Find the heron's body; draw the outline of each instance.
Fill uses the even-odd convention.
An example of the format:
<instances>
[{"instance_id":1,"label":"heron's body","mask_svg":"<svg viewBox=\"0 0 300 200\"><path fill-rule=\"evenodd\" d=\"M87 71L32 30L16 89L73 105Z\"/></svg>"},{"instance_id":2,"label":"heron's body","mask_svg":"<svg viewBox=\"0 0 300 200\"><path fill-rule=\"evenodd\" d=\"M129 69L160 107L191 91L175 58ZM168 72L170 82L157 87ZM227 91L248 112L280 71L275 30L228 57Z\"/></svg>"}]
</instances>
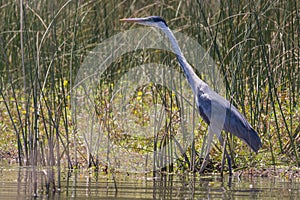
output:
<instances>
[{"instance_id":1,"label":"heron's body","mask_svg":"<svg viewBox=\"0 0 300 200\"><path fill-rule=\"evenodd\" d=\"M257 152L261 146L261 142L259 137L257 133L248 122L243 115L239 112L235 106L218 94L212 90L208 86L204 89L199 89L197 93L196 100L197 107L201 116L206 123L210 125L211 121L212 109L212 103L215 110L225 111L225 119L223 124L216 124L217 128L229 132L234 135L243 140L253 151Z\"/></svg>"},{"instance_id":2,"label":"heron's body","mask_svg":"<svg viewBox=\"0 0 300 200\"><path fill-rule=\"evenodd\" d=\"M209 125L208 144L206 150L206 158L210 150L210 146L213 134L217 135L223 144L221 133L222 129L232 134L243 140L253 151L257 152L260 148L262 144L257 132L252 127L241 113L237 109L237 108L224 98L211 89L207 84L198 77L183 55L180 49L176 39L172 32L167 25L164 19L155 16L144 18L134 18L122 19L122 21L133 22L145 25L158 27L166 34L172 46L172 49L176 56L193 91L199 113L205 122ZM225 149L225 151L229 164L229 168L231 168L230 160L228 154ZM203 171L205 166L204 161L200 170Z\"/></svg>"}]
</instances>

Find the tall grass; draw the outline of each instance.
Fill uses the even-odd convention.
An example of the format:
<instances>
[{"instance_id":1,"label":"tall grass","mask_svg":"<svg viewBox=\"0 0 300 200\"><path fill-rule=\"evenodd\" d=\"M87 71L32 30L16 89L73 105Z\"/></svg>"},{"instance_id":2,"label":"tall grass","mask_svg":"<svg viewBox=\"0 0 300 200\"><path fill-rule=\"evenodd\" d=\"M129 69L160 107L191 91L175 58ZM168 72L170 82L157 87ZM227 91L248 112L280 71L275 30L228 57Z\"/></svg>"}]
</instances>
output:
<instances>
[{"instance_id":1,"label":"tall grass","mask_svg":"<svg viewBox=\"0 0 300 200\"><path fill-rule=\"evenodd\" d=\"M120 24L119 19L125 17L139 17L151 15L162 15L172 29L193 37L206 49L219 67L226 89L226 98L238 107L259 133L263 142L263 148L257 156L251 157L239 140L231 135L227 135L229 149L235 165L242 166L254 165L259 162L261 166L284 164L299 166L300 137L299 96L300 87L299 34L299 1L217 1L213 2L203 1L171 1L162 3L158 2L134 1L15 1L1 2L0 24L1 116L2 137L0 145L2 155L10 153L17 158L19 165L48 166L47 181L48 185L54 184L54 165L59 177L61 166L72 169L82 166L104 166L105 171L109 163L104 162L111 156L88 151L77 132L76 119L71 113L70 97L76 75L88 52L106 39L131 27L126 24ZM124 138L119 129L115 126L110 103L113 92L113 84L127 71L136 65L149 62L165 63L174 65L174 70L180 70L174 56L166 52L157 55L155 51L137 52L136 59L133 54L117 59L108 70L99 88L97 109L104 134L108 135L110 140L131 143L130 138ZM133 144L140 143L150 148L146 150L157 152L167 142L172 140L174 132L179 131L177 118L181 115L174 112L174 107L178 106L180 101L165 88L147 85L135 92L142 97L134 96L132 104L136 106L137 114L142 124L150 104L161 103L168 110L165 121L155 125L166 127L153 138L154 142L136 140ZM195 141L190 152L185 153L183 159L179 159L177 166L194 168L197 153L205 133L205 125L197 120L194 125ZM177 152L175 147L171 147L164 152L170 157ZM175 166L171 165L166 170L173 171ZM139 105L139 97L145 104ZM162 110L157 110L158 116ZM212 154L216 157L222 154ZM202 77L206 76L197 72Z\"/></svg>"}]
</instances>

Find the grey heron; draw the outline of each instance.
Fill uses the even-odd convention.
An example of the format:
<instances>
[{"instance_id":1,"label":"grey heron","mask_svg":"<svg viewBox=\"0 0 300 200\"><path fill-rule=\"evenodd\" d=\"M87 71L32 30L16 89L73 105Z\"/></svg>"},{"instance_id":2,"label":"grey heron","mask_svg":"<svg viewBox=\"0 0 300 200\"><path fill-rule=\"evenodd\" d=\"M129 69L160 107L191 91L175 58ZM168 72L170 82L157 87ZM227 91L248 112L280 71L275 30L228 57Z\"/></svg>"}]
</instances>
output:
<instances>
[{"instance_id":1,"label":"grey heron","mask_svg":"<svg viewBox=\"0 0 300 200\"><path fill-rule=\"evenodd\" d=\"M205 152L205 156L200 169L200 173L204 171L210 151L213 135L216 134L222 145L224 142L221 133L222 129L236 136L245 142L254 152L258 152L262 145L259 135L252 127L243 115L238 110L234 105L211 89L206 83L199 78L191 66L187 61L182 52L174 35L163 18L156 16L149 16L151 17L139 18L125 18L120 20L124 22L132 22L144 25L156 27L162 30L169 40L173 51L187 79L189 84L193 91L197 108L198 108L199 113L203 119L208 125L208 141ZM225 147L224 152L227 158L230 176L232 174L231 161ZM223 116L225 117L218 117Z\"/></svg>"}]
</instances>

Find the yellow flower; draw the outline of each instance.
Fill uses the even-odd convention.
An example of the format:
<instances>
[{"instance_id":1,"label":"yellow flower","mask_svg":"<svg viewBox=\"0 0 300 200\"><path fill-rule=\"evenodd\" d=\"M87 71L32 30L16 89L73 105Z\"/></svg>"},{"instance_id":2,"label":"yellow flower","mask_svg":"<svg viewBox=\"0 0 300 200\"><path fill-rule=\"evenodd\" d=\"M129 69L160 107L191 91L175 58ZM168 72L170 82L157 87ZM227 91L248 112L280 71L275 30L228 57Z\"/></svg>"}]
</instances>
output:
<instances>
[{"instance_id":1,"label":"yellow flower","mask_svg":"<svg viewBox=\"0 0 300 200\"><path fill-rule=\"evenodd\" d=\"M143 92L139 91L137 95L138 95L137 98L137 100L141 100L142 98L141 97L143 94Z\"/></svg>"},{"instance_id":2,"label":"yellow flower","mask_svg":"<svg viewBox=\"0 0 300 200\"><path fill-rule=\"evenodd\" d=\"M65 88L68 84L68 81L66 80L63 81L63 85Z\"/></svg>"}]
</instances>

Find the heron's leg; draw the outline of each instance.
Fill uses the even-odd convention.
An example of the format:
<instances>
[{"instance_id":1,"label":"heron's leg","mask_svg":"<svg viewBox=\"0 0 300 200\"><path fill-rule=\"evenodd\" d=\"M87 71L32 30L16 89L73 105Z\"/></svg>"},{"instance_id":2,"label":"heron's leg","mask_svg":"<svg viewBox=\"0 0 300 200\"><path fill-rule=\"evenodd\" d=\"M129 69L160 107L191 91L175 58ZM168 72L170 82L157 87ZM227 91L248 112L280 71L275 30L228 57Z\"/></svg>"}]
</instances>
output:
<instances>
[{"instance_id":1,"label":"heron's leg","mask_svg":"<svg viewBox=\"0 0 300 200\"><path fill-rule=\"evenodd\" d=\"M224 148L224 152L227 159L228 167L229 171L229 175L232 176L232 170L231 159L226 149L226 144L224 140L223 139L222 135L220 133L219 137L218 137L221 144ZM222 155L222 170L223 172L224 163L224 159Z\"/></svg>"},{"instance_id":2,"label":"heron's leg","mask_svg":"<svg viewBox=\"0 0 300 200\"><path fill-rule=\"evenodd\" d=\"M209 155L210 149L211 151L211 146L213 138L213 132L211 127L209 125L208 130L208 138L206 142L205 155L201 165L200 172L201 173L203 172L208 163ZM203 145L205 145L204 143Z\"/></svg>"}]
</instances>

